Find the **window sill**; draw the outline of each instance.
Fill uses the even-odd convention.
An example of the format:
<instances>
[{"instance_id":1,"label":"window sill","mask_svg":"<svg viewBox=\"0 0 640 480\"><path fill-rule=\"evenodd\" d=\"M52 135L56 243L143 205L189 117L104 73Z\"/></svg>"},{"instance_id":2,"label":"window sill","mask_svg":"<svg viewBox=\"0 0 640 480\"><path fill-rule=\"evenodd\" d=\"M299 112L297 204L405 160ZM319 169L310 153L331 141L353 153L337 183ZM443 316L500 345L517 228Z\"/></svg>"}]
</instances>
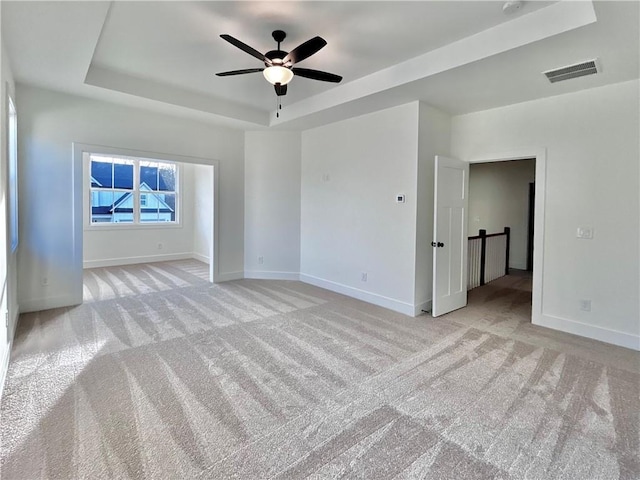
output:
<instances>
[{"instance_id":1,"label":"window sill","mask_svg":"<svg viewBox=\"0 0 640 480\"><path fill-rule=\"evenodd\" d=\"M85 225L83 229L85 231L112 231L135 230L154 230L177 229L183 228L182 223L170 224L159 223L149 224L133 224L121 223L117 224L107 223L102 224L95 224Z\"/></svg>"}]
</instances>

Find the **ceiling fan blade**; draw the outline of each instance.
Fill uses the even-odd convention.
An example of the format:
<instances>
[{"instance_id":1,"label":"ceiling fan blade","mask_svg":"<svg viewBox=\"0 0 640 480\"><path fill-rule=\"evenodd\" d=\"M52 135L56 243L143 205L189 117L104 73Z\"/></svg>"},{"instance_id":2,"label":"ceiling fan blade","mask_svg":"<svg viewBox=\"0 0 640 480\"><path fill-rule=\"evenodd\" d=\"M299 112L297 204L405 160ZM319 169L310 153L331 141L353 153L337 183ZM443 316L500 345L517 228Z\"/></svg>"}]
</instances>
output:
<instances>
[{"instance_id":1,"label":"ceiling fan blade","mask_svg":"<svg viewBox=\"0 0 640 480\"><path fill-rule=\"evenodd\" d=\"M220 37L238 48L260 60L264 62L271 64L271 61L263 54L253 48L230 35L226 34L221 34Z\"/></svg>"},{"instance_id":2,"label":"ceiling fan blade","mask_svg":"<svg viewBox=\"0 0 640 480\"><path fill-rule=\"evenodd\" d=\"M341 76L330 73L312 69L300 68L293 67L292 70L295 75L315 80L323 81L328 82L338 83L342 80Z\"/></svg>"},{"instance_id":3,"label":"ceiling fan blade","mask_svg":"<svg viewBox=\"0 0 640 480\"><path fill-rule=\"evenodd\" d=\"M287 64L289 61L292 65L298 63L319 51L323 47L328 43L322 38L317 36L303 43L290 52L283 60L283 64Z\"/></svg>"},{"instance_id":4,"label":"ceiling fan blade","mask_svg":"<svg viewBox=\"0 0 640 480\"><path fill-rule=\"evenodd\" d=\"M227 76L238 75L252 73L262 72L265 68L251 68L253 69L248 69L229 71L224 72L216 73L217 76L222 76L220 77Z\"/></svg>"},{"instance_id":5,"label":"ceiling fan blade","mask_svg":"<svg viewBox=\"0 0 640 480\"><path fill-rule=\"evenodd\" d=\"M287 84L283 85L279 84L275 84L274 86L275 90L277 96L282 96L286 95L287 91Z\"/></svg>"}]
</instances>

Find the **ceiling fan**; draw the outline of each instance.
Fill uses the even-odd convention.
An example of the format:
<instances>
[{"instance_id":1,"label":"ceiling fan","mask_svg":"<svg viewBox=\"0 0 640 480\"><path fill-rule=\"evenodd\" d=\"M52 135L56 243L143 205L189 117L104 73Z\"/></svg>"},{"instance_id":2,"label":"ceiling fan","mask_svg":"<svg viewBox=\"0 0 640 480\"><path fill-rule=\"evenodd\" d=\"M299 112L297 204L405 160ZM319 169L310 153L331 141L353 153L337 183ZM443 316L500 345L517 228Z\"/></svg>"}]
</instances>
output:
<instances>
[{"instance_id":1,"label":"ceiling fan","mask_svg":"<svg viewBox=\"0 0 640 480\"><path fill-rule=\"evenodd\" d=\"M315 80L338 83L342 80L341 76L317 70L293 67L298 63L315 54L328 43L322 38L317 36L301 44L290 52L282 51L279 46L286 37L286 33L281 30L276 30L271 33L277 44L277 49L263 54L232 36L227 34L219 35L226 41L263 62L264 62L265 68L254 68L216 73L217 76L231 76L252 73L263 72L264 77L272 84L278 97L286 95L287 91L287 85L295 75Z\"/></svg>"}]
</instances>

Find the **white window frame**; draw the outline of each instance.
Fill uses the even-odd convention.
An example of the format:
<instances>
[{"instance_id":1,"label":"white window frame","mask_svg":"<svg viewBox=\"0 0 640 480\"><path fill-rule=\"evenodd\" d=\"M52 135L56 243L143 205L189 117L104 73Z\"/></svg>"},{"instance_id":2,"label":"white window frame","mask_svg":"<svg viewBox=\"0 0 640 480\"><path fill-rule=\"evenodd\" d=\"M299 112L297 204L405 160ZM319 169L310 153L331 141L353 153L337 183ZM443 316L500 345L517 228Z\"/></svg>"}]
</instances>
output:
<instances>
[{"instance_id":1,"label":"white window frame","mask_svg":"<svg viewBox=\"0 0 640 480\"><path fill-rule=\"evenodd\" d=\"M84 184L86 209L84 228L90 230L116 230L139 229L161 229L182 228L182 175L181 166L179 162L162 159L124 155L97 151L93 152L85 152L84 159ZM99 191L91 186L91 155L124 159L133 162L133 187L131 191L133 195L133 222L92 222L91 204L93 191ZM176 197L175 214L177 219L172 222L159 221L155 222L140 222L140 194L152 194L156 191L140 191L140 162L150 162L174 165L176 169L175 190L166 193L174 193ZM121 189L112 188L104 190L120 191Z\"/></svg>"},{"instance_id":2,"label":"white window frame","mask_svg":"<svg viewBox=\"0 0 640 480\"><path fill-rule=\"evenodd\" d=\"M17 130L17 110L11 96L7 95L8 102L7 143L8 155L7 168L8 176L7 183L8 193L9 213L8 218L9 234L11 249L11 253L15 252L18 246L19 242L18 207L18 159Z\"/></svg>"}]
</instances>

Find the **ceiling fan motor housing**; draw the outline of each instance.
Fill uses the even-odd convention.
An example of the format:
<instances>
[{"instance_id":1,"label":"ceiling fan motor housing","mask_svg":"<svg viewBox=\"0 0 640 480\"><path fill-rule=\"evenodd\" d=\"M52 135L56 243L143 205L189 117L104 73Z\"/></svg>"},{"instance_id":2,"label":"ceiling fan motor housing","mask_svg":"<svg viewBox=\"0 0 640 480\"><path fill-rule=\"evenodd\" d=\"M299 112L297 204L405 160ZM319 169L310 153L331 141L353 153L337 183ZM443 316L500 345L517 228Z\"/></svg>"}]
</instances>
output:
<instances>
[{"instance_id":1,"label":"ceiling fan motor housing","mask_svg":"<svg viewBox=\"0 0 640 480\"><path fill-rule=\"evenodd\" d=\"M265 54L265 57L272 61L273 65L282 65L282 60L287 56L288 52L280 50L271 50ZM265 61L265 65L269 66L270 65L266 62Z\"/></svg>"}]
</instances>

